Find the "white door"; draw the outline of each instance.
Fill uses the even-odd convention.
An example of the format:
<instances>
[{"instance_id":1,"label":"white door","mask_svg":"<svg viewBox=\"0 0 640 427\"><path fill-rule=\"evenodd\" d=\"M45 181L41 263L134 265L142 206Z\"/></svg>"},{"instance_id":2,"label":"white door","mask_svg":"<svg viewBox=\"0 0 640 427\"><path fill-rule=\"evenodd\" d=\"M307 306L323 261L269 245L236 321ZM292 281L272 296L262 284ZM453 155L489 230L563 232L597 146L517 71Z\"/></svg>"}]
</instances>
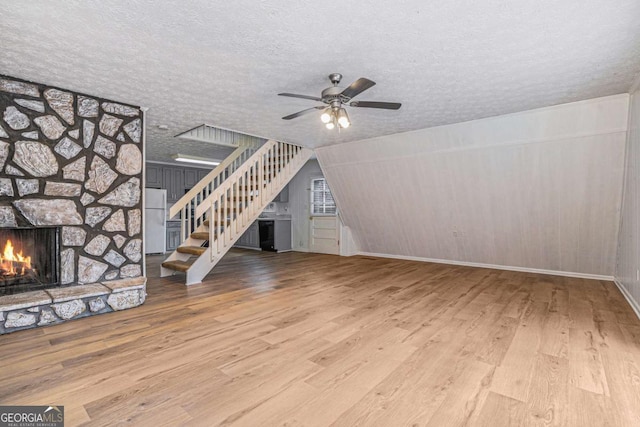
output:
<instances>
[{"instance_id":1,"label":"white door","mask_svg":"<svg viewBox=\"0 0 640 427\"><path fill-rule=\"evenodd\" d=\"M340 255L339 239L340 233L340 226L335 203L326 182L324 178L313 178L311 184L311 194L310 231L309 252Z\"/></svg>"},{"instance_id":2,"label":"white door","mask_svg":"<svg viewBox=\"0 0 640 427\"><path fill-rule=\"evenodd\" d=\"M339 255L340 251L339 242L339 226L337 216L312 216L311 221L310 252Z\"/></svg>"}]
</instances>

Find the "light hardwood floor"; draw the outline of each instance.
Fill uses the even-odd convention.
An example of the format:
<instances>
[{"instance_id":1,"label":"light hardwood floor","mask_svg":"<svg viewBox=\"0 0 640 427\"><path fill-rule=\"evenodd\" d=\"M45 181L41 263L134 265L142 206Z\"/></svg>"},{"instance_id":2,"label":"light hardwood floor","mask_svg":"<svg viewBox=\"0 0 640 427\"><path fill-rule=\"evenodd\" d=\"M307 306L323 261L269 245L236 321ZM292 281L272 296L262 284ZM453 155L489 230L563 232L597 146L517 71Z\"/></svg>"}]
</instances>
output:
<instances>
[{"instance_id":1,"label":"light hardwood floor","mask_svg":"<svg viewBox=\"0 0 640 427\"><path fill-rule=\"evenodd\" d=\"M493 270L393 260L294 253L273 254L234 250L217 266L204 284L185 288L180 277L157 278L158 256L149 260L148 300L143 307L0 337L0 404L64 404L68 426L129 424L139 426L185 425L286 426L403 426L513 425L640 426L640 323L613 283Z\"/></svg>"}]
</instances>

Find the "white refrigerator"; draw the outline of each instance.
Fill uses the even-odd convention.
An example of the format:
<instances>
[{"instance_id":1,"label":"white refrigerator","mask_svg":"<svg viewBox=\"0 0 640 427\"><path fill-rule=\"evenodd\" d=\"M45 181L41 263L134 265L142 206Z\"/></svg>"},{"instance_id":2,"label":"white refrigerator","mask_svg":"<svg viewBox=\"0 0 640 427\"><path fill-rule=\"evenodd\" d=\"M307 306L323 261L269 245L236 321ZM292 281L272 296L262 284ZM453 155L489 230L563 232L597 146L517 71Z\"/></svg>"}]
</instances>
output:
<instances>
[{"instance_id":1,"label":"white refrigerator","mask_svg":"<svg viewBox=\"0 0 640 427\"><path fill-rule=\"evenodd\" d=\"M166 253L166 200L167 198L165 189L145 189L145 226L144 228L145 254Z\"/></svg>"}]
</instances>

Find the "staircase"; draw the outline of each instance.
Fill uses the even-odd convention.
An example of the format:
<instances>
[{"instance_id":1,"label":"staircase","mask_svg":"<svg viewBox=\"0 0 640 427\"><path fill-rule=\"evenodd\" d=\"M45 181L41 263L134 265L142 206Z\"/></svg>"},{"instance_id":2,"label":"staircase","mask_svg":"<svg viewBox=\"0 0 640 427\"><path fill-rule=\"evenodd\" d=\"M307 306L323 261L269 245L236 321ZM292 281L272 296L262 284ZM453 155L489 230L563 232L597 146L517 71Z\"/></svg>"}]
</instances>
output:
<instances>
[{"instance_id":1,"label":"staircase","mask_svg":"<svg viewBox=\"0 0 640 427\"><path fill-rule=\"evenodd\" d=\"M161 278L179 272L186 273L186 285L199 283L206 276L266 207L294 176L311 156L311 150L295 145L268 140L259 148L252 145L242 146L237 149L175 204L170 209L171 219L180 213L181 223L181 245L162 263Z\"/></svg>"}]
</instances>

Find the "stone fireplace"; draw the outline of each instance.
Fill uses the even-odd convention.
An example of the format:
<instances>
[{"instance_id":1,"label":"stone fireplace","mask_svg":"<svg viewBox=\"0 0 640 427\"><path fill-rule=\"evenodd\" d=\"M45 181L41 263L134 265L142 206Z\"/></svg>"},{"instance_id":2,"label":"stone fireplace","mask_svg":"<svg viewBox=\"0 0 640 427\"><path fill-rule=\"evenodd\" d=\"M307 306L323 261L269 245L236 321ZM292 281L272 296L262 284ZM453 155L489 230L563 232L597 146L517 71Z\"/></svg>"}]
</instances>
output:
<instances>
[{"instance_id":1,"label":"stone fireplace","mask_svg":"<svg viewBox=\"0 0 640 427\"><path fill-rule=\"evenodd\" d=\"M142 190L143 116L140 108L89 95L0 75L0 333L49 324L94 314L134 307L143 303L146 296L142 265Z\"/></svg>"}]
</instances>

